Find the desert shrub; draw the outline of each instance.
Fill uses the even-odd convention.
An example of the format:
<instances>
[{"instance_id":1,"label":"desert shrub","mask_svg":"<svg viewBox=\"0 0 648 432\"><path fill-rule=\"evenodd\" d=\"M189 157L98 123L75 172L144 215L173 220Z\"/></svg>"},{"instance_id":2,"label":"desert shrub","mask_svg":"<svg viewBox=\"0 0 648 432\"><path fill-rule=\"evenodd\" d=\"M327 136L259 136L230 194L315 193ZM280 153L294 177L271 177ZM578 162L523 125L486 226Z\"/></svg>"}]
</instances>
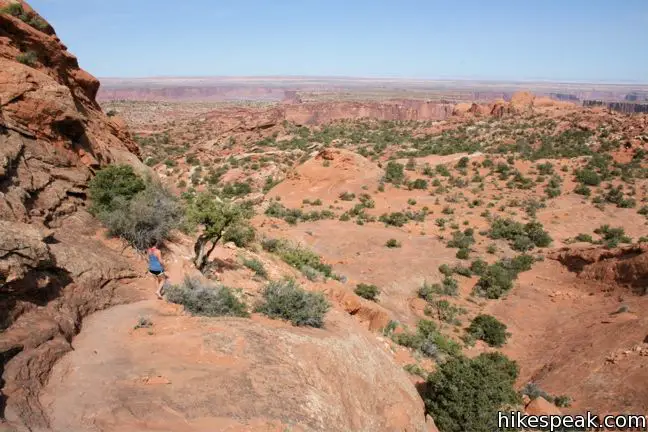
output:
<instances>
[{"instance_id":1,"label":"desert shrub","mask_svg":"<svg viewBox=\"0 0 648 432\"><path fill-rule=\"evenodd\" d=\"M424 400L427 412L432 415L439 430L443 432L490 432L497 429L497 411L520 403L520 399L514 388L519 369L516 363L500 353L484 353L472 359L461 357L453 358L438 367L436 371L429 375L426 386L421 392Z\"/></svg>"},{"instance_id":2,"label":"desert shrub","mask_svg":"<svg viewBox=\"0 0 648 432\"><path fill-rule=\"evenodd\" d=\"M355 199L355 194L353 193L348 192L344 192L339 195L339 199L343 201L351 201Z\"/></svg>"},{"instance_id":3,"label":"desert shrub","mask_svg":"<svg viewBox=\"0 0 648 432\"><path fill-rule=\"evenodd\" d=\"M571 406L571 399L569 396L565 395L558 395L560 396L555 396L554 399L553 403L559 408L565 408Z\"/></svg>"},{"instance_id":4,"label":"desert shrub","mask_svg":"<svg viewBox=\"0 0 648 432\"><path fill-rule=\"evenodd\" d=\"M402 183L405 177L404 172L404 166L401 164L394 161L389 161L387 165L385 170L384 181L392 183L398 185Z\"/></svg>"},{"instance_id":5,"label":"desert shrub","mask_svg":"<svg viewBox=\"0 0 648 432\"><path fill-rule=\"evenodd\" d=\"M221 285L214 285L197 278L186 277L184 283L179 286L173 286L168 289L167 298L170 302L183 305L192 314L212 317L219 316L233 316L244 317L248 316L247 307L234 293L232 289Z\"/></svg>"},{"instance_id":6,"label":"desert shrub","mask_svg":"<svg viewBox=\"0 0 648 432\"><path fill-rule=\"evenodd\" d=\"M150 328L153 326L153 322L150 318L141 316L134 327L134 331L135 330L142 328Z\"/></svg>"},{"instance_id":7,"label":"desert shrub","mask_svg":"<svg viewBox=\"0 0 648 432\"><path fill-rule=\"evenodd\" d=\"M159 183L148 182L145 190L140 192L130 201L110 212L103 212L98 214L98 218L105 224L111 235L122 238L138 250L143 250L168 238L172 230L180 225L184 213L183 208L176 198L163 186Z\"/></svg>"},{"instance_id":8,"label":"desert shrub","mask_svg":"<svg viewBox=\"0 0 648 432\"><path fill-rule=\"evenodd\" d=\"M540 387L536 384L532 382L528 382L521 390L519 394L528 396L532 400L541 397L549 402L553 403L558 407L569 407L571 404L571 397L564 395L554 396L546 392Z\"/></svg>"},{"instance_id":9,"label":"desert shrub","mask_svg":"<svg viewBox=\"0 0 648 432\"><path fill-rule=\"evenodd\" d=\"M90 211L96 215L103 212L110 212L130 201L137 194L145 189L146 185L143 179L135 173L132 167L128 165L110 165L98 171L96 175L89 183L89 196L91 200Z\"/></svg>"},{"instance_id":10,"label":"desert shrub","mask_svg":"<svg viewBox=\"0 0 648 432\"><path fill-rule=\"evenodd\" d=\"M456 168L466 168L470 159L468 157L464 156L465 157L460 158L456 165Z\"/></svg>"},{"instance_id":11,"label":"desert shrub","mask_svg":"<svg viewBox=\"0 0 648 432\"><path fill-rule=\"evenodd\" d=\"M576 180L580 183L590 186L598 186L601 182L601 178L597 172L589 168L584 168L577 171L576 174Z\"/></svg>"},{"instance_id":12,"label":"desert shrub","mask_svg":"<svg viewBox=\"0 0 648 432\"><path fill-rule=\"evenodd\" d=\"M447 246L452 248L467 249L475 243L474 234L474 229L468 228L462 232L460 231L454 231L452 234L452 238L447 244Z\"/></svg>"},{"instance_id":13,"label":"desert shrub","mask_svg":"<svg viewBox=\"0 0 648 432\"><path fill-rule=\"evenodd\" d=\"M472 276L472 272L470 268L462 266L463 265L455 265L452 269L453 273L456 274L466 277L470 277Z\"/></svg>"},{"instance_id":14,"label":"desert shrub","mask_svg":"<svg viewBox=\"0 0 648 432\"><path fill-rule=\"evenodd\" d=\"M491 299L498 299L513 287L513 282L517 277L519 273L530 269L534 261L533 257L529 255L520 255L510 260L504 259L485 268L479 280L474 288L474 292L479 295Z\"/></svg>"},{"instance_id":15,"label":"desert shrub","mask_svg":"<svg viewBox=\"0 0 648 432\"><path fill-rule=\"evenodd\" d=\"M441 283L429 284L426 280L418 291L418 296L430 302L434 300L437 295L452 296L456 296L458 292L458 282L453 278L451 276L453 272L451 270L451 273L445 276Z\"/></svg>"},{"instance_id":16,"label":"desert shrub","mask_svg":"<svg viewBox=\"0 0 648 432\"><path fill-rule=\"evenodd\" d=\"M631 238L626 235L624 229L621 227L613 228L606 224L601 226L593 231L602 237L602 241L607 248L612 248L616 247L620 243L631 243Z\"/></svg>"},{"instance_id":17,"label":"desert shrub","mask_svg":"<svg viewBox=\"0 0 648 432\"><path fill-rule=\"evenodd\" d=\"M536 167L538 171L539 174L544 175L552 175L554 172L554 165L549 162L547 162L542 164L538 164Z\"/></svg>"},{"instance_id":18,"label":"desert shrub","mask_svg":"<svg viewBox=\"0 0 648 432\"><path fill-rule=\"evenodd\" d=\"M425 379L427 379L428 373L418 364L408 364L403 367L404 370L410 374L419 376Z\"/></svg>"},{"instance_id":19,"label":"desert shrub","mask_svg":"<svg viewBox=\"0 0 648 432\"><path fill-rule=\"evenodd\" d=\"M502 346L506 342L508 335L506 331L507 326L496 319L496 318L490 315L480 314L473 319L468 329L469 334L476 339L485 341L489 346L498 347Z\"/></svg>"},{"instance_id":20,"label":"desert shrub","mask_svg":"<svg viewBox=\"0 0 648 432\"><path fill-rule=\"evenodd\" d=\"M456 342L448 338L440 333L433 321L422 319L417 324L417 328L416 332L411 332L407 331L399 334L392 335L392 339L398 344L412 349L419 352L425 356L434 358L438 362L444 362L447 358L460 355L461 351L461 346Z\"/></svg>"},{"instance_id":21,"label":"desert shrub","mask_svg":"<svg viewBox=\"0 0 648 432\"><path fill-rule=\"evenodd\" d=\"M426 180L422 179L417 179L415 180L409 184L409 188L411 189L420 190L426 190L428 187L428 183Z\"/></svg>"},{"instance_id":22,"label":"desert shrub","mask_svg":"<svg viewBox=\"0 0 648 432\"><path fill-rule=\"evenodd\" d=\"M386 247L391 248L399 248L401 247L401 243L395 239L391 238L393 239L389 239L385 244Z\"/></svg>"},{"instance_id":23,"label":"desert shrub","mask_svg":"<svg viewBox=\"0 0 648 432\"><path fill-rule=\"evenodd\" d=\"M22 64L32 67L36 65L38 58L37 54L33 51L26 51L28 52L21 53L16 56L16 61L17 61Z\"/></svg>"},{"instance_id":24,"label":"desert shrub","mask_svg":"<svg viewBox=\"0 0 648 432\"><path fill-rule=\"evenodd\" d=\"M251 270L255 272L256 275L263 278L267 278L267 271L264 266L262 262L255 258L244 258L242 262L244 266Z\"/></svg>"},{"instance_id":25,"label":"desert shrub","mask_svg":"<svg viewBox=\"0 0 648 432\"><path fill-rule=\"evenodd\" d=\"M460 321L458 320L457 316L466 312L465 309L456 306L452 304L447 300L437 300L433 301L426 307L425 311L426 315L430 316L434 316L441 321L449 323L453 325L459 325Z\"/></svg>"},{"instance_id":26,"label":"desert shrub","mask_svg":"<svg viewBox=\"0 0 648 432\"><path fill-rule=\"evenodd\" d=\"M371 301L376 301L377 297L380 293L380 289L376 285L360 283L356 287L354 291L357 295Z\"/></svg>"},{"instance_id":27,"label":"desert shrub","mask_svg":"<svg viewBox=\"0 0 648 432\"><path fill-rule=\"evenodd\" d=\"M228 229L227 229L223 235L222 241L226 243L229 242L233 242L236 246L241 247L246 247L252 243L255 239L256 235L254 228L245 221L239 221L239 223L235 223Z\"/></svg>"},{"instance_id":28,"label":"desert shrub","mask_svg":"<svg viewBox=\"0 0 648 432\"><path fill-rule=\"evenodd\" d=\"M447 264L443 264L438 267L439 272L443 274L445 276L451 276L454 272L452 268Z\"/></svg>"},{"instance_id":29,"label":"desert shrub","mask_svg":"<svg viewBox=\"0 0 648 432\"><path fill-rule=\"evenodd\" d=\"M29 13L24 10L22 4L18 3L12 3L0 9L0 13L7 14L11 15L20 19L24 22L33 27L39 30L43 31L48 28L48 24L34 13Z\"/></svg>"},{"instance_id":30,"label":"desert shrub","mask_svg":"<svg viewBox=\"0 0 648 432\"><path fill-rule=\"evenodd\" d=\"M256 311L265 314L271 318L288 320L297 326L301 326L322 327L324 322L324 316L331 306L322 293L316 292L307 292L302 288L292 279L284 279L284 280L270 282L265 288L263 292L263 301L257 306Z\"/></svg>"},{"instance_id":31,"label":"desert shrub","mask_svg":"<svg viewBox=\"0 0 648 432\"><path fill-rule=\"evenodd\" d=\"M587 186L584 184L580 184L574 189L574 193L585 196L587 197L591 195L591 189Z\"/></svg>"},{"instance_id":32,"label":"desert shrub","mask_svg":"<svg viewBox=\"0 0 648 432\"><path fill-rule=\"evenodd\" d=\"M319 271L312 267L308 265L302 265L299 270L309 281L314 282L318 280L320 278L321 274Z\"/></svg>"},{"instance_id":33,"label":"desert shrub","mask_svg":"<svg viewBox=\"0 0 648 432\"><path fill-rule=\"evenodd\" d=\"M114 166L100 171L90 183L91 211L108 229L110 235L124 239L136 249L143 250L166 239L174 228L178 227L183 217L184 211L182 206L175 197L160 183L150 180L144 181L132 171L132 167Z\"/></svg>"},{"instance_id":34,"label":"desert shrub","mask_svg":"<svg viewBox=\"0 0 648 432\"><path fill-rule=\"evenodd\" d=\"M575 241L582 242L594 243L593 237L589 234L579 233L574 239Z\"/></svg>"},{"instance_id":35,"label":"desert shrub","mask_svg":"<svg viewBox=\"0 0 648 432\"><path fill-rule=\"evenodd\" d=\"M396 226L397 227L401 227L406 224L410 220L405 213L399 212L391 212L393 213L385 214L381 215L379 219L382 222L388 225Z\"/></svg>"},{"instance_id":36,"label":"desert shrub","mask_svg":"<svg viewBox=\"0 0 648 432\"><path fill-rule=\"evenodd\" d=\"M506 239L514 250L523 251L529 250L536 246L541 247L546 247L550 245L552 240L548 233L544 229L540 222L534 221L524 224L508 219L496 218L491 223L491 228L489 232L489 237L493 239Z\"/></svg>"},{"instance_id":37,"label":"desert shrub","mask_svg":"<svg viewBox=\"0 0 648 432\"><path fill-rule=\"evenodd\" d=\"M478 258L472 262L470 268L471 272L477 275L482 275L488 266L488 265L485 261L480 258Z\"/></svg>"},{"instance_id":38,"label":"desert shrub","mask_svg":"<svg viewBox=\"0 0 648 432\"><path fill-rule=\"evenodd\" d=\"M456 254L456 258L460 259L465 260L469 258L470 250L465 248L461 248L463 249L459 249Z\"/></svg>"},{"instance_id":39,"label":"desert shrub","mask_svg":"<svg viewBox=\"0 0 648 432\"><path fill-rule=\"evenodd\" d=\"M244 196L251 193L252 189L250 184L245 182L237 182L233 183L229 183L224 186L221 191L220 195L225 198L232 198Z\"/></svg>"},{"instance_id":40,"label":"desert shrub","mask_svg":"<svg viewBox=\"0 0 648 432\"><path fill-rule=\"evenodd\" d=\"M313 252L298 245L293 244L284 240L276 239L265 239L261 241L263 249L269 252L277 254L283 261L295 268L301 270L306 266L310 267L326 277L334 277L332 267L322 261L321 257Z\"/></svg>"}]
</instances>

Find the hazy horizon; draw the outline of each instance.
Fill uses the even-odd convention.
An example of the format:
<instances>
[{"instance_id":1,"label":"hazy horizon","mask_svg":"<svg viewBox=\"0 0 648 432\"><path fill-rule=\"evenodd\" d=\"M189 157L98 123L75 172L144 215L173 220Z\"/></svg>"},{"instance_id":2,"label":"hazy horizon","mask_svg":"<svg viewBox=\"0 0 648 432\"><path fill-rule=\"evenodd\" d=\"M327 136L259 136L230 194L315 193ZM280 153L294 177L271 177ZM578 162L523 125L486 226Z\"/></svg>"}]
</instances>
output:
<instances>
[{"instance_id":1,"label":"hazy horizon","mask_svg":"<svg viewBox=\"0 0 648 432\"><path fill-rule=\"evenodd\" d=\"M511 0L461 0L456 2L405 0L396 3L388 0L324 1L285 0L274 2L255 0L192 0L181 3L148 0L103 2L98 0L31 0L31 4L55 27L61 39L79 59L81 66L96 76L122 78L244 76L265 77L296 76L403 79L603 83L645 83L648 79L648 59L644 56L642 42L648 39L648 2L641 0L614 1L610 0L555 0L519 2Z\"/></svg>"},{"instance_id":2,"label":"hazy horizon","mask_svg":"<svg viewBox=\"0 0 648 432\"><path fill-rule=\"evenodd\" d=\"M485 78L475 77L418 77L396 76L362 76L340 75L286 75L161 75L139 76L96 76L101 80L150 80L185 79L189 80L210 79L275 79L279 78L284 79L311 79L354 80L391 81L414 82L462 82L471 83L476 82L509 84L524 83L580 84L635 85L648 86L648 77L645 81L637 80L592 80L530 79L512 79Z\"/></svg>"}]
</instances>

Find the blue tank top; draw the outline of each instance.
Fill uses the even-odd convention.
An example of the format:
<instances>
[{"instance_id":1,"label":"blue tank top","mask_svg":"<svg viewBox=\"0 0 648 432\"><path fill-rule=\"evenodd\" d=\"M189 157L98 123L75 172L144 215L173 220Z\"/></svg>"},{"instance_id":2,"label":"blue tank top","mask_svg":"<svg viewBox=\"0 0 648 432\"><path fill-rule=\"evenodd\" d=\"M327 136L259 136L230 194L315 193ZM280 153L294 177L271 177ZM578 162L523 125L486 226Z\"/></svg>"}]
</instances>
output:
<instances>
[{"instance_id":1,"label":"blue tank top","mask_svg":"<svg viewBox=\"0 0 648 432\"><path fill-rule=\"evenodd\" d=\"M160 272L163 271L163 268L160 262L160 261L156 255L152 253L149 253L149 270L154 271Z\"/></svg>"}]
</instances>

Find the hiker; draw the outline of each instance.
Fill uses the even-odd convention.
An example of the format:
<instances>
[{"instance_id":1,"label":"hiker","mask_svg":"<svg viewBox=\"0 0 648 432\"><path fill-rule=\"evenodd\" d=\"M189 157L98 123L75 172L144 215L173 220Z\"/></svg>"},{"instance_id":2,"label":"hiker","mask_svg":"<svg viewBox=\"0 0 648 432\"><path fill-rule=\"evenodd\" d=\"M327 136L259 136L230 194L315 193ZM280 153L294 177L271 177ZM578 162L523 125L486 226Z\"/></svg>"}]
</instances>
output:
<instances>
[{"instance_id":1,"label":"hiker","mask_svg":"<svg viewBox=\"0 0 648 432\"><path fill-rule=\"evenodd\" d=\"M162 256L157 243L148 249L148 257L149 263L148 268L150 273L155 277L158 284L156 294L158 299L162 299L163 290L165 282L166 277L164 273L164 267L162 261Z\"/></svg>"}]
</instances>

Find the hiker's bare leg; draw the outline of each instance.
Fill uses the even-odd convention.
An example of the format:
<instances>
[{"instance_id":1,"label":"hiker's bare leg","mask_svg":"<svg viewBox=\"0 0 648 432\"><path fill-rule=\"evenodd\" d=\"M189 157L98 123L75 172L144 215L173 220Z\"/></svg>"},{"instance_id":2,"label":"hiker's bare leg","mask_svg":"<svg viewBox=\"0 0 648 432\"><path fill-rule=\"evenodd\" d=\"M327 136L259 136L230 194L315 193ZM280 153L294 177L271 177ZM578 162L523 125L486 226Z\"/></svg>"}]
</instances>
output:
<instances>
[{"instance_id":1,"label":"hiker's bare leg","mask_svg":"<svg viewBox=\"0 0 648 432\"><path fill-rule=\"evenodd\" d=\"M164 284L165 278L161 275L155 277L158 284L156 295L159 298L157 299L162 299L162 291Z\"/></svg>"}]
</instances>

